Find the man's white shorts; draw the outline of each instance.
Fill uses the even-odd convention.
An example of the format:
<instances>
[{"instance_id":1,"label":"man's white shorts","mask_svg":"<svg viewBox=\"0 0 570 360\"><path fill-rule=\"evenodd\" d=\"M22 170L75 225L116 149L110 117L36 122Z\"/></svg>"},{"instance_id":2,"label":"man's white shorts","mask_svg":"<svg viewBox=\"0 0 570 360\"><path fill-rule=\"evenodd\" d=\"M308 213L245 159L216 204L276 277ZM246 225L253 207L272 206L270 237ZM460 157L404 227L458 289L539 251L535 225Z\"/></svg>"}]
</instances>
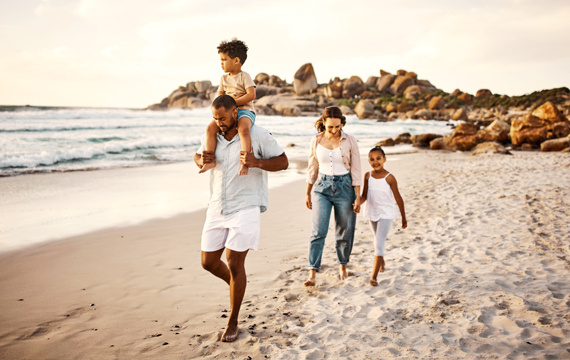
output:
<instances>
[{"instance_id":1,"label":"man's white shorts","mask_svg":"<svg viewBox=\"0 0 570 360\"><path fill-rule=\"evenodd\" d=\"M257 250L260 236L260 207L253 207L228 215L219 214L208 212L202 234L201 250L205 252L211 252L226 248L235 251L242 252L248 250Z\"/></svg>"}]
</instances>

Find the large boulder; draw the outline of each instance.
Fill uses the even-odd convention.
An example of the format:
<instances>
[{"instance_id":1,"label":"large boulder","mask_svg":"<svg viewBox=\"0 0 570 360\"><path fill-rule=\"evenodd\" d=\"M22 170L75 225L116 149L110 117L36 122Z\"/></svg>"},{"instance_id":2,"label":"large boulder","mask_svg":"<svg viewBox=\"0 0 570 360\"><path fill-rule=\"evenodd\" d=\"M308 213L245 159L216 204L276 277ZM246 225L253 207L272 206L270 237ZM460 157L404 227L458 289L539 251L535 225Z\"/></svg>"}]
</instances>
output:
<instances>
[{"instance_id":1,"label":"large boulder","mask_svg":"<svg viewBox=\"0 0 570 360\"><path fill-rule=\"evenodd\" d=\"M342 95L343 98L353 98L357 96L366 91L366 87L365 83L361 79L361 78L356 76L352 76L344 82L343 86Z\"/></svg>"},{"instance_id":2,"label":"large boulder","mask_svg":"<svg viewBox=\"0 0 570 360\"><path fill-rule=\"evenodd\" d=\"M552 103L548 101L533 111L532 115L542 120L545 127L547 131L547 139L554 139L564 137L570 135L570 124L568 120L565 115L561 113L557 107Z\"/></svg>"},{"instance_id":3,"label":"large boulder","mask_svg":"<svg viewBox=\"0 0 570 360\"><path fill-rule=\"evenodd\" d=\"M318 85L313 66L309 62L300 67L298 71L295 73L294 78L293 84L294 92L298 95L308 94L312 91L316 91Z\"/></svg>"},{"instance_id":4,"label":"large boulder","mask_svg":"<svg viewBox=\"0 0 570 360\"><path fill-rule=\"evenodd\" d=\"M468 120L468 117L467 112L464 108L460 108L456 110L455 110L451 116L451 119L454 120L464 120L464 121Z\"/></svg>"},{"instance_id":5,"label":"large boulder","mask_svg":"<svg viewBox=\"0 0 570 360\"><path fill-rule=\"evenodd\" d=\"M412 136L411 138L414 147L428 147L430 146L430 142L435 139L441 137L441 135L430 133L426 133L428 134L421 134Z\"/></svg>"},{"instance_id":6,"label":"large boulder","mask_svg":"<svg viewBox=\"0 0 570 360\"><path fill-rule=\"evenodd\" d=\"M381 69L380 70L380 76L390 75L390 73L385 71Z\"/></svg>"},{"instance_id":7,"label":"large boulder","mask_svg":"<svg viewBox=\"0 0 570 360\"><path fill-rule=\"evenodd\" d=\"M334 80L329 81L329 83L325 89L324 91L324 95L329 98L331 98L338 99L342 97L343 83L337 76Z\"/></svg>"},{"instance_id":8,"label":"large boulder","mask_svg":"<svg viewBox=\"0 0 570 360\"><path fill-rule=\"evenodd\" d=\"M257 85L256 88L256 99L259 99L265 96L271 95L275 95L279 93L280 93L281 89L277 87L273 86L265 85Z\"/></svg>"},{"instance_id":9,"label":"large boulder","mask_svg":"<svg viewBox=\"0 0 570 360\"><path fill-rule=\"evenodd\" d=\"M346 116L347 115L354 115L355 113L351 108L345 105L342 105L338 108L341 110L342 114Z\"/></svg>"},{"instance_id":10,"label":"large boulder","mask_svg":"<svg viewBox=\"0 0 570 360\"><path fill-rule=\"evenodd\" d=\"M570 147L570 138L566 137L563 138L555 139L545 141L540 144L541 150L541 151L545 152L556 151L561 151Z\"/></svg>"},{"instance_id":11,"label":"large boulder","mask_svg":"<svg viewBox=\"0 0 570 360\"><path fill-rule=\"evenodd\" d=\"M412 144L411 138L411 134L409 133L402 133L395 138L394 141L395 144Z\"/></svg>"},{"instance_id":12,"label":"large boulder","mask_svg":"<svg viewBox=\"0 0 570 360\"><path fill-rule=\"evenodd\" d=\"M414 105L411 104L406 102L401 102L397 107L397 111L398 113L402 113L407 112L414 109Z\"/></svg>"},{"instance_id":13,"label":"large boulder","mask_svg":"<svg viewBox=\"0 0 570 360\"><path fill-rule=\"evenodd\" d=\"M474 125L469 123L459 123L455 128L451 134L444 137L444 140L446 147L453 149L464 151L471 150L478 142L476 136L478 128Z\"/></svg>"},{"instance_id":14,"label":"large boulder","mask_svg":"<svg viewBox=\"0 0 570 360\"><path fill-rule=\"evenodd\" d=\"M397 112L398 103L390 103L386 105L385 111L388 113Z\"/></svg>"},{"instance_id":15,"label":"large boulder","mask_svg":"<svg viewBox=\"0 0 570 360\"><path fill-rule=\"evenodd\" d=\"M490 125L483 129L478 131L476 135L477 141L481 143L488 142L493 142L506 143L509 139L510 125L496 118Z\"/></svg>"},{"instance_id":16,"label":"large boulder","mask_svg":"<svg viewBox=\"0 0 570 360\"><path fill-rule=\"evenodd\" d=\"M419 119L429 120L433 119L433 114L430 110L426 109L421 109L414 112L414 116Z\"/></svg>"},{"instance_id":17,"label":"large boulder","mask_svg":"<svg viewBox=\"0 0 570 360\"><path fill-rule=\"evenodd\" d=\"M364 119L369 118L373 116L374 112L374 104L372 101L368 100L362 99L356 105L354 110L359 119Z\"/></svg>"},{"instance_id":18,"label":"large boulder","mask_svg":"<svg viewBox=\"0 0 570 360\"><path fill-rule=\"evenodd\" d=\"M300 115L300 112L317 112L317 105L314 101L308 100L294 94L288 93L282 93L275 95L271 95L265 96L256 101L255 106L266 106L271 108L278 114L289 116L295 116Z\"/></svg>"},{"instance_id":19,"label":"large boulder","mask_svg":"<svg viewBox=\"0 0 570 360\"><path fill-rule=\"evenodd\" d=\"M370 87L376 87L379 77L374 76L370 76L367 80L365 84L367 88Z\"/></svg>"},{"instance_id":20,"label":"large boulder","mask_svg":"<svg viewBox=\"0 0 570 360\"><path fill-rule=\"evenodd\" d=\"M443 98L440 96L435 96L429 101L428 108L431 110L436 110L441 109L445 107L445 103Z\"/></svg>"},{"instance_id":21,"label":"large boulder","mask_svg":"<svg viewBox=\"0 0 570 360\"><path fill-rule=\"evenodd\" d=\"M417 79L417 74L414 72L407 72L403 75L410 77L414 79L415 82Z\"/></svg>"},{"instance_id":22,"label":"large boulder","mask_svg":"<svg viewBox=\"0 0 570 360\"><path fill-rule=\"evenodd\" d=\"M197 92L200 93L206 93L212 86L212 85L211 81L207 80L203 80L205 81L198 81L194 83L194 86Z\"/></svg>"},{"instance_id":23,"label":"large boulder","mask_svg":"<svg viewBox=\"0 0 570 360\"><path fill-rule=\"evenodd\" d=\"M522 119L514 119L511 124L510 132L511 142L514 146L519 146L523 144L538 145L547 139L547 130L542 120L532 114L528 114Z\"/></svg>"},{"instance_id":24,"label":"large boulder","mask_svg":"<svg viewBox=\"0 0 570 360\"><path fill-rule=\"evenodd\" d=\"M266 84L268 81L270 77L268 74L264 73L260 73L255 76L254 81L257 85L262 84Z\"/></svg>"},{"instance_id":25,"label":"large boulder","mask_svg":"<svg viewBox=\"0 0 570 360\"><path fill-rule=\"evenodd\" d=\"M443 137L439 137L437 138L436 138L431 141L430 140L429 146L431 150L438 150L445 149L445 144L444 139Z\"/></svg>"},{"instance_id":26,"label":"large boulder","mask_svg":"<svg viewBox=\"0 0 570 360\"><path fill-rule=\"evenodd\" d=\"M389 74L385 74L378 79L376 86L379 92L385 93L388 92L396 77L393 75Z\"/></svg>"},{"instance_id":27,"label":"large boulder","mask_svg":"<svg viewBox=\"0 0 570 360\"><path fill-rule=\"evenodd\" d=\"M479 90L478 90L475 96L475 98L483 98L488 97L493 95L491 91L487 89L481 89Z\"/></svg>"},{"instance_id":28,"label":"large boulder","mask_svg":"<svg viewBox=\"0 0 570 360\"><path fill-rule=\"evenodd\" d=\"M407 73L407 71L405 70L397 70L397 75L400 76L405 76Z\"/></svg>"},{"instance_id":29,"label":"large boulder","mask_svg":"<svg viewBox=\"0 0 570 360\"><path fill-rule=\"evenodd\" d=\"M470 94L466 93L462 93L457 96L457 99L461 100L462 102L466 104L470 104L472 101L472 96Z\"/></svg>"},{"instance_id":30,"label":"large boulder","mask_svg":"<svg viewBox=\"0 0 570 360\"><path fill-rule=\"evenodd\" d=\"M489 141L491 142L485 142L477 144L473 150L472 154L471 152L471 156L472 156L491 153L506 154L508 153L504 146L501 144L497 142Z\"/></svg>"},{"instance_id":31,"label":"large boulder","mask_svg":"<svg viewBox=\"0 0 570 360\"><path fill-rule=\"evenodd\" d=\"M392 85L391 85L389 90L391 94L395 95L399 95L403 94L407 87L415 84L415 82L413 78L408 76L402 75L404 76L398 75L400 76L397 76Z\"/></svg>"}]
</instances>

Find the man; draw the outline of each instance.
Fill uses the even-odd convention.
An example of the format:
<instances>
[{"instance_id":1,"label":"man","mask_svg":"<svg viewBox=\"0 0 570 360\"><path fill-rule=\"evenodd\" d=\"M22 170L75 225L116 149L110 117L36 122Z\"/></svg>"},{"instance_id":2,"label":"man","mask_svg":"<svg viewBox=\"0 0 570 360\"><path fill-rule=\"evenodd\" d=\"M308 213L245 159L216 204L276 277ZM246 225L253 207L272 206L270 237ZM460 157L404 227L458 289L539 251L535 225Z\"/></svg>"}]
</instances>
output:
<instances>
[{"instance_id":1,"label":"man","mask_svg":"<svg viewBox=\"0 0 570 360\"><path fill-rule=\"evenodd\" d=\"M201 256L203 268L228 283L230 290L231 311L227 327L221 338L225 342L234 341L238 335L238 317L247 282L244 265L246 256L250 249L257 250L260 232L260 213L267 209L268 201L267 171L278 171L288 169L288 160L283 150L268 131L258 126L252 126L250 133L252 144L252 152L240 151L240 141L236 126L238 109L234 98L228 95L220 95L212 104L213 117L221 131L217 136L217 144L215 152L203 151L206 137L202 137L202 146L194 156L195 163L201 168L206 164L216 162L216 166L210 171L210 197L205 225L202 233ZM245 176L238 176L241 163L249 168L249 174ZM225 248L227 265L220 259Z\"/></svg>"}]
</instances>

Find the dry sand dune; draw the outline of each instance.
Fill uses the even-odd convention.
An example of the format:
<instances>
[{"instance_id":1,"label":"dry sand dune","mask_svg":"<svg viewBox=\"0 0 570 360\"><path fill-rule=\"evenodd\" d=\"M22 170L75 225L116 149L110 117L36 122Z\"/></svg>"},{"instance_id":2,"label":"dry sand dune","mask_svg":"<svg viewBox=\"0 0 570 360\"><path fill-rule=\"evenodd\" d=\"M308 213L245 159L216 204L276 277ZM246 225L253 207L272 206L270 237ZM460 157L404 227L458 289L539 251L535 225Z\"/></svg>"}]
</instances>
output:
<instances>
[{"instance_id":1,"label":"dry sand dune","mask_svg":"<svg viewBox=\"0 0 570 360\"><path fill-rule=\"evenodd\" d=\"M408 229L400 230L397 221L389 232L386 251L386 271L379 275L379 287L368 286L373 258L371 232L365 219L359 215L353 256L349 265L350 279L338 281L333 236L329 234L322 265L315 288L305 288L310 214L303 207L304 182L297 182L272 191L270 211L262 217L262 239L260 250L247 256L248 288L242 309L240 336L235 343L218 342L229 304L226 285L199 268L197 242L203 219L203 212L126 228L109 230L4 256L0 261L0 285L3 297L0 318L0 358L21 359L231 358L311 359L444 358L479 359L570 359L570 157L566 154L516 152L513 156L499 155L471 157L459 153L427 153L394 156L385 166L397 176L408 214Z\"/></svg>"}]
</instances>

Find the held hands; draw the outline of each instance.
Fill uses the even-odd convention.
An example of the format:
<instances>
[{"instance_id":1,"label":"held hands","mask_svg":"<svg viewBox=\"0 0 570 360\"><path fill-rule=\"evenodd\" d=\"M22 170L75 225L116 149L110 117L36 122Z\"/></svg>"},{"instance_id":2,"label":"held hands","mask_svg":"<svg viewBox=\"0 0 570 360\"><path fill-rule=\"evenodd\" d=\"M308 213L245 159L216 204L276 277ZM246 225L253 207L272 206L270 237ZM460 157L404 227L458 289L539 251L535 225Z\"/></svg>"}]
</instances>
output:
<instances>
[{"instance_id":1,"label":"held hands","mask_svg":"<svg viewBox=\"0 0 570 360\"><path fill-rule=\"evenodd\" d=\"M245 166L249 168L253 168L260 167L259 164L259 160L254 156L253 151L253 150L252 146L249 152L244 151L240 151L240 163Z\"/></svg>"},{"instance_id":2,"label":"held hands","mask_svg":"<svg viewBox=\"0 0 570 360\"><path fill-rule=\"evenodd\" d=\"M361 197L359 196L357 196L354 204L353 205L354 212L357 214L360 212L361 202Z\"/></svg>"}]
</instances>

